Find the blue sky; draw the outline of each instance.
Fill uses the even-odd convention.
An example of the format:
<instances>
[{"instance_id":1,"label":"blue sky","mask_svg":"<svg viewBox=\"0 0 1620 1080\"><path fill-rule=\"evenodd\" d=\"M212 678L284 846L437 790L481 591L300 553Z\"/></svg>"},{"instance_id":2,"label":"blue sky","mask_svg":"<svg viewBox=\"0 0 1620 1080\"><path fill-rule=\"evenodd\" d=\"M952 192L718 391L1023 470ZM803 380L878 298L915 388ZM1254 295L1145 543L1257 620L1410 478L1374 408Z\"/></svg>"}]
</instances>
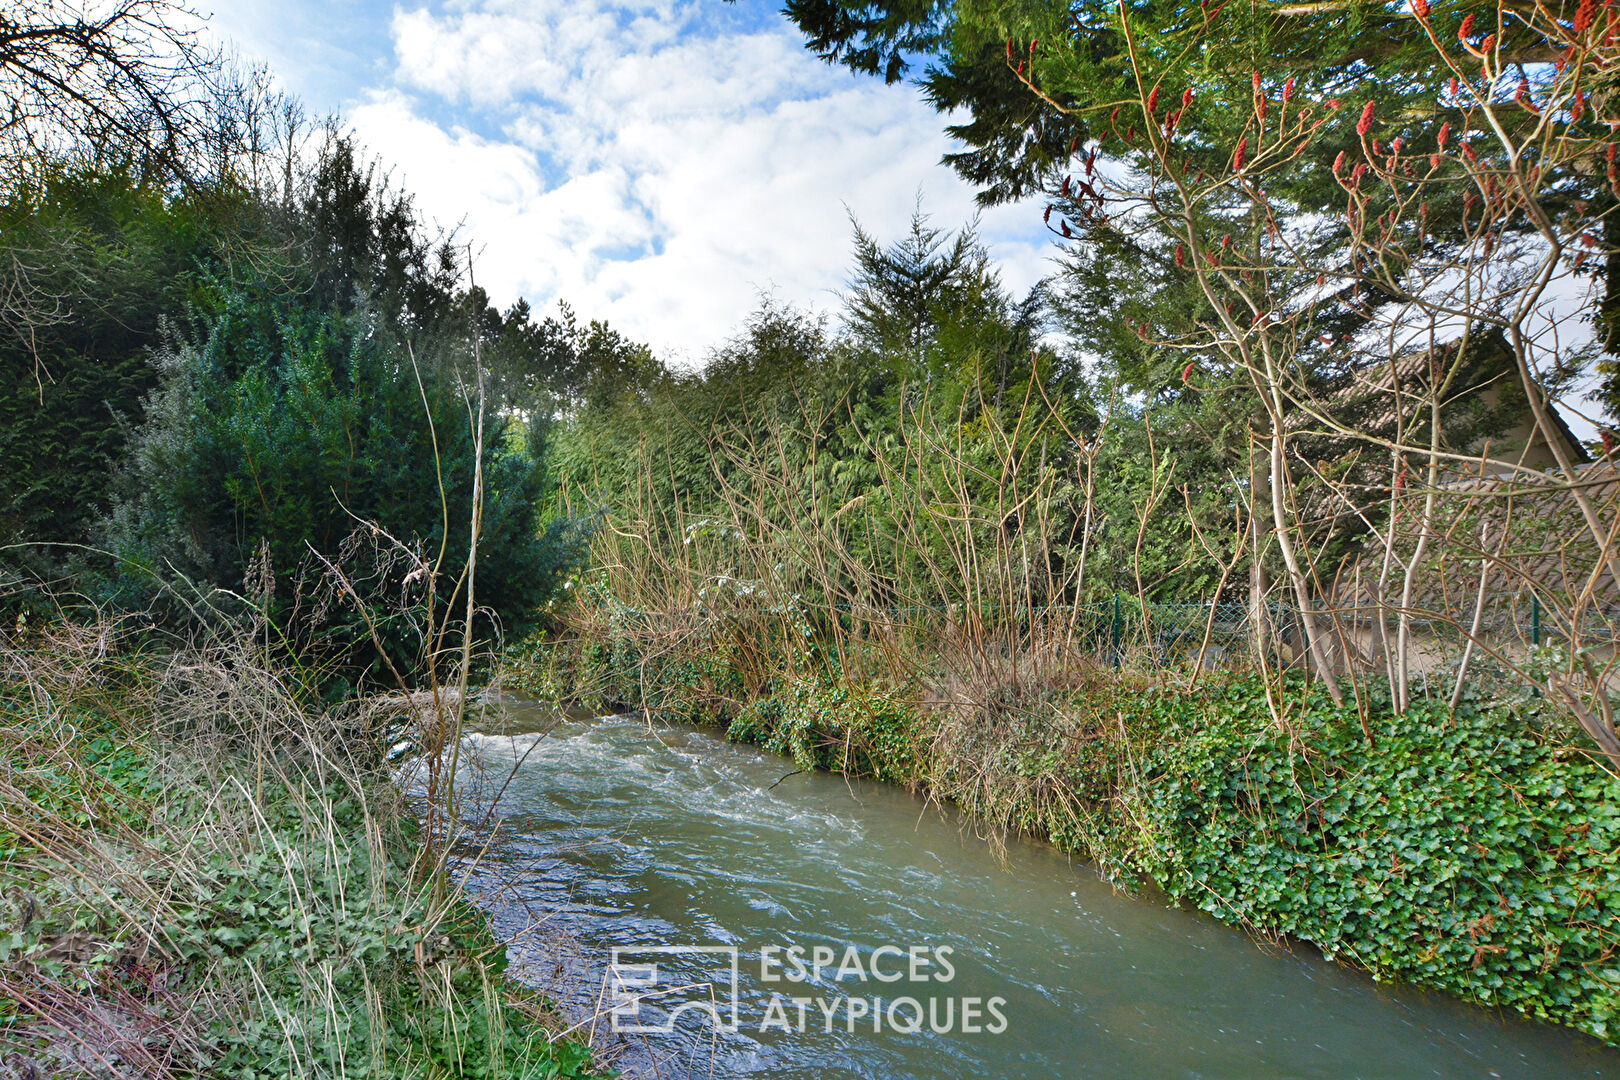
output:
<instances>
[{"instance_id":1,"label":"blue sky","mask_svg":"<svg viewBox=\"0 0 1620 1080\"><path fill-rule=\"evenodd\" d=\"M233 43L243 58L264 60L316 112L340 112L438 225L461 225L477 249L476 276L501 305L523 295L541 311L563 298L582 316L606 319L676 363L695 363L732 333L763 293L814 310L833 310L850 261L850 216L883 239L900 235L919 195L936 225L954 228L973 217L972 191L937 161L950 147L936 115L910 86L888 86L818 62L771 2L704 0L462 0L397 4L372 0L216 0L210 32ZM986 211L979 227L1010 288L1020 292L1048 271L1052 250L1034 204Z\"/></svg>"}]
</instances>

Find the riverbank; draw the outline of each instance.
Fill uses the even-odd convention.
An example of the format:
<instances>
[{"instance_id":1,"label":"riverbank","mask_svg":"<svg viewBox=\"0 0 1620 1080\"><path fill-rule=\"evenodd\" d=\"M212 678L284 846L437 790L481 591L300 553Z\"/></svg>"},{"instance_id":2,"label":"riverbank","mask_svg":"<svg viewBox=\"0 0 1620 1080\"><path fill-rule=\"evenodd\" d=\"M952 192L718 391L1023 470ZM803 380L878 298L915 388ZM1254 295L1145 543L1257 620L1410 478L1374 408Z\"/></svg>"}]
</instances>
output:
<instances>
[{"instance_id":1,"label":"riverbank","mask_svg":"<svg viewBox=\"0 0 1620 1080\"><path fill-rule=\"evenodd\" d=\"M123 651L104 633L69 628L0 650L0 1038L8 1050L0 1075L202 1076L591 1077L590 1049L568 1038L548 1001L503 976L506 954L481 911L424 865L415 809L394 784L378 744L376 717L361 706L322 708L242 649L153 654Z\"/></svg>"},{"instance_id":2,"label":"riverbank","mask_svg":"<svg viewBox=\"0 0 1620 1080\"><path fill-rule=\"evenodd\" d=\"M1596 1080L1620 1078L1620 1052L1568 1028L1528 1021L1435 991L1375 983L1359 970L1325 961L1311 947L1262 944L1204 914L1125 894L1052 845L1011 836L993 851L958 811L890 784L822 771L796 772L792 761L708 728L626 714L559 719L554 708L510 700L464 751L488 779L481 789L501 824L468 885L508 944L513 968L583 1020L596 1014L598 1035L617 1026L602 1012L610 962L654 960L670 996L634 1013L655 1030L626 1035L625 1076L820 1078L833 1074L853 1080L1028 1080L1032 1077L1097 1080L1191 1076L1237 1080L1362 1077L1383 1080ZM670 1029L663 1023L681 1003L707 1003L736 1000L735 1024L719 1031L696 1011ZM889 962L916 947L928 958L949 947L952 972ZM860 968L814 970L817 948L841 967L853 949ZM811 969L794 982L784 958L796 955ZM990 999L1003 999L1004 1026L986 1011ZM975 999L982 1008L971 1025L962 1010Z\"/></svg>"},{"instance_id":3,"label":"riverbank","mask_svg":"<svg viewBox=\"0 0 1620 1080\"><path fill-rule=\"evenodd\" d=\"M721 649L638 649L632 641L594 635L513 651L509 680L528 693L600 709L627 708L724 729L730 738L792 755L799 766L875 777L957 804L991 835L1011 830L1039 837L1093 862L1123 887L1150 880L1170 898L1260 935L1298 938L1381 979L1442 989L1476 1002L1573 1027L1616 1046L1620 1040L1620 782L1574 744L1573 735L1508 708L1424 703L1400 718L1372 704L1339 708L1304 683L1288 685L1275 716L1257 679L1241 675L1206 676L1193 690L1147 674L1088 668L971 705L922 679L903 685L850 682L800 663L798 675L754 680L745 664Z\"/></svg>"}]
</instances>

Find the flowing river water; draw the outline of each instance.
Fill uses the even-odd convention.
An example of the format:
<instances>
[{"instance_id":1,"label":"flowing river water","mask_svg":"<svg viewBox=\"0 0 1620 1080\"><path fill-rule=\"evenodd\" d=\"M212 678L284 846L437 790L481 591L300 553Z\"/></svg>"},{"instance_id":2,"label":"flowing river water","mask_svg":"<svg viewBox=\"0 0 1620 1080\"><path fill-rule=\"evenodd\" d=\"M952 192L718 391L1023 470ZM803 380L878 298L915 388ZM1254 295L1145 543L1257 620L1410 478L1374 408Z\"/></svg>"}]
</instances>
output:
<instances>
[{"instance_id":1,"label":"flowing river water","mask_svg":"<svg viewBox=\"0 0 1620 1080\"><path fill-rule=\"evenodd\" d=\"M1620 1053L1569 1031L1506 1017L1440 995L1379 985L1306 947L1265 945L1204 915L1118 894L1093 871L1045 845L1011 841L1001 858L960 819L897 788L821 774L793 774L792 762L693 728L668 728L625 717L564 721L540 706L511 705L509 732L469 737L475 792L494 813L486 850L465 874L470 889L491 912L519 976L551 991L583 1026L617 1047L627 1076L954 1078L1477 1078L1620 1077Z\"/></svg>"}]
</instances>

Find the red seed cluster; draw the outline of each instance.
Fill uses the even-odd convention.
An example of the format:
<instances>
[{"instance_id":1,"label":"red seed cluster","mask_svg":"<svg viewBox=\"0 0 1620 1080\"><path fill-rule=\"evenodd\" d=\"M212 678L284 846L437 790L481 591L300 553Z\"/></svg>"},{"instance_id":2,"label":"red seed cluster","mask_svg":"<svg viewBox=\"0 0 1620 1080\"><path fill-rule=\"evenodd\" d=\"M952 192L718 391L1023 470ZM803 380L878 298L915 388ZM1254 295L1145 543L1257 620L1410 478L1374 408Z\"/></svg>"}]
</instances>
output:
<instances>
[{"instance_id":1,"label":"red seed cluster","mask_svg":"<svg viewBox=\"0 0 1620 1080\"><path fill-rule=\"evenodd\" d=\"M1366 104L1358 121L1356 129L1359 136L1365 137L1371 128L1376 104L1375 100L1369 100Z\"/></svg>"}]
</instances>

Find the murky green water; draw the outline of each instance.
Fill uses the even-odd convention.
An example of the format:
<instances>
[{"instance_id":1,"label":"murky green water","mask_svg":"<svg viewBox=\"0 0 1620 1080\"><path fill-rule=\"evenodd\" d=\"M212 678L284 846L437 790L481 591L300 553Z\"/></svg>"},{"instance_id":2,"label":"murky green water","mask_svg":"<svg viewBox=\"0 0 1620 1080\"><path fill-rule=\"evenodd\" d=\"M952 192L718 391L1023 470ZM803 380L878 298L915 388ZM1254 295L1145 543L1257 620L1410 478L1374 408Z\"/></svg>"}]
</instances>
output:
<instances>
[{"instance_id":1,"label":"murky green water","mask_svg":"<svg viewBox=\"0 0 1620 1080\"><path fill-rule=\"evenodd\" d=\"M1620 1053L1563 1030L1499 1016L1437 995L1380 986L1303 948L1265 946L1209 918L1118 895L1088 869L1039 844L1014 844L1002 863L954 817L893 788L823 775L792 775L792 763L693 729L650 729L642 720L613 718L553 726L546 711L515 709L516 735L471 737L488 794L520 763L493 807L501 823L470 883L491 909L524 977L549 987L599 1036L612 1032L614 989L629 995L617 1021L657 1027L676 1012L671 1031L619 1036L631 1075L919 1078L1329 1078L1620 1077ZM763 981L761 959L796 945L809 965L821 945L836 959L814 982ZM709 1013L678 1005L714 1002L725 1021L735 985L737 1030L717 1031ZM724 951L684 955L655 951L671 945L738 949L736 979ZM852 945L862 973L834 970ZM656 964L661 987L630 986ZM961 1030L976 998L978 1031ZM926 962L911 980L911 948Z\"/></svg>"}]
</instances>

